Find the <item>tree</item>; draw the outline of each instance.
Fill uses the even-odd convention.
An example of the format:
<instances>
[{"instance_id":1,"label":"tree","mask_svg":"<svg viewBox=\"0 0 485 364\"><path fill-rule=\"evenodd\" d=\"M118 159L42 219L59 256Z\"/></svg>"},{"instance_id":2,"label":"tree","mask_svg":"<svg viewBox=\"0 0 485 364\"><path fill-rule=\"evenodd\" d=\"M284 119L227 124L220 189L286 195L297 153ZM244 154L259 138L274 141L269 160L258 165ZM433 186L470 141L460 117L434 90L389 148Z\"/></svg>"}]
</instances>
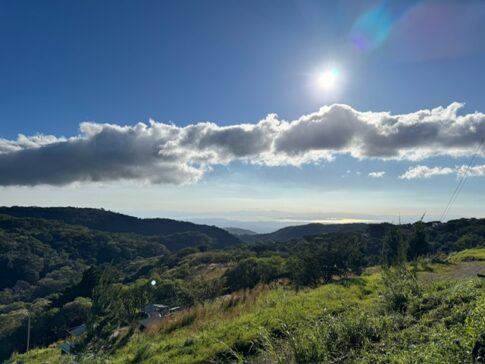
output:
<instances>
[{"instance_id":1,"label":"tree","mask_svg":"<svg viewBox=\"0 0 485 364\"><path fill-rule=\"evenodd\" d=\"M273 256L268 258L262 258L250 257L242 260L232 269L227 272L225 276L228 286L231 291L237 290L243 288L251 288L255 286L259 283L268 283L280 277L284 274L284 260L278 256Z\"/></svg>"},{"instance_id":2,"label":"tree","mask_svg":"<svg viewBox=\"0 0 485 364\"><path fill-rule=\"evenodd\" d=\"M408 246L409 246L407 255L409 260L413 260L420 256L427 254L430 250L429 244L427 240L425 229L425 224L422 222L416 222L413 227L413 231L409 240Z\"/></svg>"},{"instance_id":3,"label":"tree","mask_svg":"<svg viewBox=\"0 0 485 364\"><path fill-rule=\"evenodd\" d=\"M121 317L122 317L123 307L120 297L121 284L116 283L114 269L110 267L107 267L102 274L98 285L93 289L93 302L87 325L89 337L105 339L109 337L113 332L117 328L123 323Z\"/></svg>"},{"instance_id":4,"label":"tree","mask_svg":"<svg viewBox=\"0 0 485 364\"><path fill-rule=\"evenodd\" d=\"M407 252L407 245L402 236L401 232L398 227L391 227L387 232L384 238L383 242L382 255L383 265L387 266L403 264L406 260Z\"/></svg>"},{"instance_id":5,"label":"tree","mask_svg":"<svg viewBox=\"0 0 485 364\"><path fill-rule=\"evenodd\" d=\"M316 285L321 282L326 283L330 282L335 276L344 276L350 273L359 271L362 264L362 255L358 248L358 243L354 238L345 237L340 239L325 240L318 238L309 244L303 246L296 256L293 262L292 277L296 284L303 285Z\"/></svg>"}]
</instances>

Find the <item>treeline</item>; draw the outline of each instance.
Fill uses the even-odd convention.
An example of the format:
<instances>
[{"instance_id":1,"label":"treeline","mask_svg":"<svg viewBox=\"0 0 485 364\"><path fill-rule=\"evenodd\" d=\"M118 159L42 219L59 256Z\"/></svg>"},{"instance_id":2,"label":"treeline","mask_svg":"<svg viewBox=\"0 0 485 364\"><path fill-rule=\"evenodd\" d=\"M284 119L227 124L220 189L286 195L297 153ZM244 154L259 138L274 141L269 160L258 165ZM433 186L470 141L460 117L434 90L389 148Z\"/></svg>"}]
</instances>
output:
<instances>
[{"instance_id":1,"label":"treeline","mask_svg":"<svg viewBox=\"0 0 485 364\"><path fill-rule=\"evenodd\" d=\"M163 237L165 246L171 250L178 250L193 245L195 240L199 244L204 243L215 248L222 248L241 243L239 239L223 229L217 227L163 218L139 218L101 209L65 207L52 207L48 208L16 206L12 207L0 207L0 214L3 214L20 218L31 218L60 221L66 224L83 226L90 229L112 233L128 233L146 236L156 236Z\"/></svg>"}]
</instances>

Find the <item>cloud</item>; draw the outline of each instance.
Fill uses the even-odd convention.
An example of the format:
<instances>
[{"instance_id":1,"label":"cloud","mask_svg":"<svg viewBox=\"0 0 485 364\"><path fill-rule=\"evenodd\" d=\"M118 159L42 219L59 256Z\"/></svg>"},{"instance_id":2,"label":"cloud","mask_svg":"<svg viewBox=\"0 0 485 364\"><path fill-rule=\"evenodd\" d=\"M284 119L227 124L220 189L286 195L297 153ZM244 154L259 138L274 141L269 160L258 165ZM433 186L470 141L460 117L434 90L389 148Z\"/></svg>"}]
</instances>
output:
<instances>
[{"instance_id":1,"label":"cloud","mask_svg":"<svg viewBox=\"0 0 485 364\"><path fill-rule=\"evenodd\" d=\"M470 167L466 166L462 166L457 168L457 173L460 177L464 175L471 176L485 176L485 165L480 165L478 166Z\"/></svg>"},{"instance_id":2,"label":"cloud","mask_svg":"<svg viewBox=\"0 0 485 364\"><path fill-rule=\"evenodd\" d=\"M441 175L445 175L456 174L458 178L465 175L470 177L477 176L485 176L485 165L482 165L471 167L465 165L459 166L453 168L447 167L429 167L422 165L416 165L418 166L411 167L402 175L398 178L403 179L412 179L429 178L433 176Z\"/></svg>"},{"instance_id":3,"label":"cloud","mask_svg":"<svg viewBox=\"0 0 485 364\"><path fill-rule=\"evenodd\" d=\"M374 178L380 178L385 177L383 176L387 173L384 171L378 171L374 172L370 172L368 175L369 177Z\"/></svg>"},{"instance_id":4,"label":"cloud","mask_svg":"<svg viewBox=\"0 0 485 364\"><path fill-rule=\"evenodd\" d=\"M399 177L401 179L409 179L407 180L414 179L429 178L433 176L440 175L447 175L455 173L454 169L447 167L429 167L422 165L417 165L417 166L409 168L404 174Z\"/></svg>"},{"instance_id":5,"label":"cloud","mask_svg":"<svg viewBox=\"0 0 485 364\"><path fill-rule=\"evenodd\" d=\"M184 127L152 121L131 126L95 123L81 123L79 135L68 138L40 135L29 137L21 135L15 140L0 139L0 185L34 185L41 184L62 185L74 182L118 180L123 179L176 184L194 183L215 165L224 165L236 160L268 166L299 165L333 160L338 154L348 154L360 160L371 159L421 160L436 155L457 156L471 155L485 135L485 114L477 112L461 116L456 113L464 105L454 102L449 107L417 111L409 114L395 115L388 112L360 112L346 105L336 104L323 107L318 111L291 121L280 120L276 114L271 114L258 123L223 126L208 122L193 124Z\"/></svg>"}]
</instances>

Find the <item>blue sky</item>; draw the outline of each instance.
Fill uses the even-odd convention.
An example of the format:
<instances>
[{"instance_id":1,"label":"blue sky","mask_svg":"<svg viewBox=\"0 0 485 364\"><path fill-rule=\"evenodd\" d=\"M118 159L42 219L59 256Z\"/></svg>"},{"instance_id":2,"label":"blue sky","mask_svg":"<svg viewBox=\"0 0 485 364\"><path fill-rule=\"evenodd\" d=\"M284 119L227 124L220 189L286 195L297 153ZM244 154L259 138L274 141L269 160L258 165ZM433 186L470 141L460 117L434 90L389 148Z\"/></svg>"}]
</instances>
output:
<instances>
[{"instance_id":1,"label":"blue sky","mask_svg":"<svg viewBox=\"0 0 485 364\"><path fill-rule=\"evenodd\" d=\"M220 127L258 122L271 113L277 113L279 120L293 121L334 103L348 104L353 110L407 114L460 102L465 103L457 115L484 112L485 65L485 4L481 1L168 1L0 1L0 139L16 142L18 136L52 135L56 138L79 136L79 123L87 121L99 124L134 125L151 119L181 127L209 121ZM392 220L399 213L412 220L427 210L431 216L439 216L457 182L457 174L451 172L424 178L403 179L398 177L417 165L453 169L468 163L474 149L474 143L458 154L443 152L443 145L436 156L411 160L407 158L355 158L346 153L336 153L333 161L319 159L310 163L252 163L250 158L214 162L200 176L188 183L151 181L141 183L132 173L128 181L118 176L94 181L71 180L67 183L6 183L0 190L0 198L6 204L71 205L104 207L145 216L165 216L206 219L221 217L239 221L308 221L341 218ZM468 179L449 216L484 216L482 199L485 177L478 174ZM338 78L333 89L315 87L315 80L329 68L338 68ZM369 177L370 172L387 172L379 178ZM477 167L485 163L481 156L476 162ZM8 174L12 171L4 167L0 174Z\"/></svg>"}]
</instances>

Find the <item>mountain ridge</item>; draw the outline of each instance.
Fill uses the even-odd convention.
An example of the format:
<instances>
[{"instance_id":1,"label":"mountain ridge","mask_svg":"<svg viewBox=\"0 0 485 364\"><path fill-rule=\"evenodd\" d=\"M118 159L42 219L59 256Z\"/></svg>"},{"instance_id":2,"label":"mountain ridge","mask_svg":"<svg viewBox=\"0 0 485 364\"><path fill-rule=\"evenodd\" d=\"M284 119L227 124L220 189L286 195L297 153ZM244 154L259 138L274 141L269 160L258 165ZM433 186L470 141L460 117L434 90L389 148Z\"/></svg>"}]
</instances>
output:
<instances>
[{"instance_id":1,"label":"mountain ridge","mask_svg":"<svg viewBox=\"0 0 485 364\"><path fill-rule=\"evenodd\" d=\"M270 233L251 235L247 234L238 236L239 238L248 243L260 241L274 241L285 242L294 239L305 238L303 237L329 233L338 233L359 232L363 232L368 228L370 224L362 223L336 224L308 223L303 225L289 226L282 228Z\"/></svg>"},{"instance_id":2,"label":"mountain ridge","mask_svg":"<svg viewBox=\"0 0 485 364\"><path fill-rule=\"evenodd\" d=\"M140 218L111 211L102 209L69 207L56 207L16 206L8 207L2 206L0 209L0 214L23 218L38 218L61 221L67 224L84 226L90 229L113 233L130 233L147 236L171 236L177 238L189 232L195 233L202 238L206 236L212 241L215 247L221 248L233 245L240 244L241 240L224 229L214 226L198 224L165 218ZM181 248L191 245L189 244L182 244Z\"/></svg>"}]
</instances>

